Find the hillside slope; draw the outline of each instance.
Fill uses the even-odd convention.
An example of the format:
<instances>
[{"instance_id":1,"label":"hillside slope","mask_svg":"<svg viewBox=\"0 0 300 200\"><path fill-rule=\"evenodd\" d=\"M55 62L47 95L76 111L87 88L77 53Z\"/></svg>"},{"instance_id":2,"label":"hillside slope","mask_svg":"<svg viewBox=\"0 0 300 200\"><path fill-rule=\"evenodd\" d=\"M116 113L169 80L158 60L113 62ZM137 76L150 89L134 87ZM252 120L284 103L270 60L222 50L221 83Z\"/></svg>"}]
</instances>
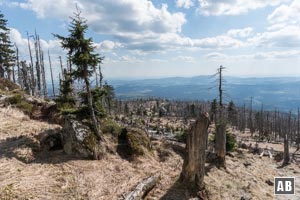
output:
<instances>
[{"instance_id":1,"label":"hillside slope","mask_svg":"<svg viewBox=\"0 0 300 200\"><path fill-rule=\"evenodd\" d=\"M148 176L155 173L161 173L161 179L159 183L148 195L145 199L190 199L184 188L178 181L182 164L182 147L173 148L172 144L161 141L154 141L151 153L132 162L123 159L114 151L102 160L85 160L77 157L65 155L62 150L41 152L38 148L38 139L43 134L50 132L60 131L60 126L34 120L30 120L27 116L17 110L10 108L0 108L0 199L122 199L135 185ZM207 165L207 174L205 178L206 186L210 200L252 199L287 199L283 196L277 197L273 196L273 186L268 185L265 181L273 181L274 176L295 176L299 178L300 171L299 166L292 164L284 168L276 168L280 165L266 157L260 158L256 155L251 154L244 150L240 149L232 154L232 157L227 156L227 169L218 169L213 166ZM299 195L290 197L290 199L299 199ZM300 194L299 186L295 192ZM250 166L244 166L247 161Z\"/></svg>"}]
</instances>

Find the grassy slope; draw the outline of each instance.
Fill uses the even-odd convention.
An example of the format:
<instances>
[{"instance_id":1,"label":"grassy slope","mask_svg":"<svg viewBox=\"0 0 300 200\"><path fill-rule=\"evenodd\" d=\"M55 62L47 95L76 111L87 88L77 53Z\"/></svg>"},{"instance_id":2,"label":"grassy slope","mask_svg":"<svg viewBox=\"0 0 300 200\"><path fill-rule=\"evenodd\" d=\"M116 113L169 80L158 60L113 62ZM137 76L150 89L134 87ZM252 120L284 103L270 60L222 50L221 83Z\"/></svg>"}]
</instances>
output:
<instances>
[{"instance_id":1,"label":"grassy slope","mask_svg":"<svg viewBox=\"0 0 300 200\"><path fill-rule=\"evenodd\" d=\"M40 153L36 154L33 150L37 135L43 132L60 128L58 125L52 125L43 122L31 120L22 113L14 109L0 108L0 199L104 199L117 199L125 194L141 180L151 174L159 172L163 176L160 182L150 193L147 199L187 199L187 195L177 180L181 171L182 157L167 145L157 142L153 144L155 151L133 162L128 162L116 154L109 154L104 160L98 161L85 160L71 156L67 156L61 151ZM207 166L207 175L205 179L210 199L214 200L233 199L250 196L254 199L275 199L273 192L273 187L264 182L268 180L273 181L273 176L286 176L291 175L299 178L299 167L294 164L282 169L277 169L278 164L266 157L260 158L255 155L250 154L245 150L233 153L234 157L227 157L227 170L221 170ZM163 162L158 155L167 155ZM252 164L247 167L243 166L246 161ZM291 199L299 199L299 196L292 196ZM287 197L282 196L277 198L284 199Z\"/></svg>"}]
</instances>

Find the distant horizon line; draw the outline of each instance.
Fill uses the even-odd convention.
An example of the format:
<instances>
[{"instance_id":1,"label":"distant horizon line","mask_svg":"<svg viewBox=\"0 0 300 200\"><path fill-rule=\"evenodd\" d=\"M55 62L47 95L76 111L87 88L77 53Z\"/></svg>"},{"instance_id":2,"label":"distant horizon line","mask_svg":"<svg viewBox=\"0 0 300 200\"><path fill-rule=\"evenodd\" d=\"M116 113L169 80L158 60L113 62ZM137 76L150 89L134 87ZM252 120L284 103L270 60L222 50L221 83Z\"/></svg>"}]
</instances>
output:
<instances>
[{"instance_id":1,"label":"distant horizon line","mask_svg":"<svg viewBox=\"0 0 300 200\"><path fill-rule=\"evenodd\" d=\"M108 80L146 80L157 79L176 78L186 78L205 77L209 77L214 75L195 75L193 76L146 76L128 77L109 77L105 79ZM261 75L257 76L253 75L224 75L224 77L237 78L261 78L259 79L264 78L299 78L300 81L300 75L281 75L283 76L277 75L273 75L267 76Z\"/></svg>"},{"instance_id":2,"label":"distant horizon line","mask_svg":"<svg viewBox=\"0 0 300 200\"><path fill-rule=\"evenodd\" d=\"M121 81L140 80L149 80L158 79L177 78L186 78L205 77L209 77L214 75L195 75L193 76L145 76L127 77L110 77L104 78L104 81ZM300 75L283 75L281 76L277 75L271 76L273 75L267 76L259 76L249 75L251 76L243 75L224 75L224 77L235 78L247 79L256 78L262 79L263 78L299 78L299 82L300 80ZM58 79L54 78L54 82L60 81ZM95 80L94 76L91 80ZM51 84L51 80L50 80L46 82L50 82Z\"/></svg>"}]
</instances>

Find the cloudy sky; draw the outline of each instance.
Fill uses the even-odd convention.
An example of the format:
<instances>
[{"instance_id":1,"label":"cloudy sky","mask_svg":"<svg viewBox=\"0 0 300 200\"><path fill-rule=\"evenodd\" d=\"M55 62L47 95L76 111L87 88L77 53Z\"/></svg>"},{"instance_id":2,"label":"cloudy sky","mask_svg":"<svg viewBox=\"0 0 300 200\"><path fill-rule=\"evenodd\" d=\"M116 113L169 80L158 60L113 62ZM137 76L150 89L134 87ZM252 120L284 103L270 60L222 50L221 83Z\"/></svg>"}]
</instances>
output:
<instances>
[{"instance_id":1,"label":"cloudy sky","mask_svg":"<svg viewBox=\"0 0 300 200\"><path fill-rule=\"evenodd\" d=\"M109 78L139 78L206 75L215 73L218 66L222 65L227 68L226 74L233 76L300 76L300 0L295 0L0 0L0 9L9 23L11 30L11 40L17 44L21 53L21 59L28 59L27 40L26 32L32 35L36 29L41 38L44 51L49 50L57 71L58 71L58 55L66 56L64 52L60 49L59 42L53 37L52 33L67 35L67 31L69 20L77 5L88 22L89 27L88 36L92 37L99 53L106 57L103 65L105 76Z\"/></svg>"}]
</instances>

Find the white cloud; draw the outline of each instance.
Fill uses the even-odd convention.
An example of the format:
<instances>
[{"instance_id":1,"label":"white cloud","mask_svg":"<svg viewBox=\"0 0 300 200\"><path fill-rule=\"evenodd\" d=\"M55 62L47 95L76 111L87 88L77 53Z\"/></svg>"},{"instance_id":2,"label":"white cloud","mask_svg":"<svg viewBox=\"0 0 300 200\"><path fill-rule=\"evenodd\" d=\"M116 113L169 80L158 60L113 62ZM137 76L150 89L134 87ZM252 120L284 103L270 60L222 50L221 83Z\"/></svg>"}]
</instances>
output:
<instances>
[{"instance_id":1,"label":"white cloud","mask_svg":"<svg viewBox=\"0 0 300 200\"><path fill-rule=\"evenodd\" d=\"M299 25L300 23L300 2L299 0L295 0L289 5L282 5L275 9L268 17L269 22L272 24L278 24L295 25Z\"/></svg>"},{"instance_id":2,"label":"white cloud","mask_svg":"<svg viewBox=\"0 0 300 200\"><path fill-rule=\"evenodd\" d=\"M206 58L204 59L211 60L215 60L219 61L224 60L228 58L228 56L224 54L216 52L212 52L210 53L209 53L204 56Z\"/></svg>"},{"instance_id":3,"label":"white cloud","mask_svg":"<svg viewBox=\"0 0 300 200\"><path fill-rule=\"evenodd\" d=\"M266 59L270 60L279 59L284 59L299 58L300 54L300 51L298 50L290 50L286 51L277 51L263 52L259 52L252 55L248 55L249 58L258 59Z\"/></svg>"},{"instance_id":4,"label":"white cloud","mask_svg":"<svg viewBox=\"0 0 300 200\"><path fill-rule=\"evenodd\" d=\"M150 59L150 62L159 63L168 63L168 60L161 59L155 58L154 59Z\"/></svg>"},{"instance_id":5,"label":"white cloud","mask_svg":"<svg viewBox=\"0 0 300 200\"><path fill-rule=\"evenodd\" d=\"M98 44L96 44L96 48L100 50L101 51L111 51L115 49L123 47L122 46L122 44L121 43L108 40L105 40L103 41Z\"/></svg>"},{"instance_id":6,"label":"white cloud","mask_svg":"<svg viewBox=\"0 0 300 200\"><path fill-rule=\"evenodd\" d=\"M195 58L190 56L179 56L174 59L174 60L185 61L183 62L190 63L196 63Z\"/></svg>"},{"instance_id":7,"label":"white cloud","mask_svg":"<svg viewBox=\"0 0 300 200\"><path fill-rule=\"evenodd\" d=\"M250 11L251 10L262 8L269 6L276 6L284 2L288 2L291 0L217 0L219 1L213 0L198 0L199 4L197 11L200 15L209 16L214 15L212 16L229 15L237 15L244 14Z\"/></svg>"},{"instance_id":8,"label":"white cloud","mask_svg":"<svg viewBox=\"0 0 300 200\"><path fill-rule=\"evenodd\" d=\"M238 40L226 35L222 35L214 37L209 37L201 39L195 40L194 45L197 47L204 49L218 49L233 48L237 48L245 46L245 45L242 41Z\"/></svg>"},{"instance_id":9,"label":"white cloud","mask_svg":"<svg viewBox=\"0 0 300 200\"><path fill-rule=\"evenodd\" d=\"M213 61L232 61L230 62L239 61L247 61L247 62L255 60L279 60L283 59L300 58L300 50L289 50L285 51L273 51L263 52L259 52L252 54L231 55L223 54L224 53L215 52L209 53L204 56L206 58L205 59Z\"/></svg>"},{"instance_id":10,"label":"white cloud","mask_svg":"<svg viewBox=\"0 0 300 200\"><path fill-rule=\"evenodd\" d=\"M225 49L229 48L229 49L241 47L245 45L242 41L233 38L225 34L213 37L207 37L198 39L194 39L189 37L181 36L177 34L173 33L170 33L166 34L161 34L158 38L151 40L140 41L139 45L145 45L149 47L143 47L144 49L147 48L151 49L152 48L156 49L171 50L179 50L183 49L187 50L204 49Z\"/></svg>"},{"instance_id":11,"label":"white cloud","mask_svg":"<svg viewBox=\"0 0 300 200\"><path fill-rule=\"evenodd\" d=\"M169 12L167 4L163 4L159 7L157 7L149 0L120 0L116 1L106 0L79 0L75 1L71 0L28 0L22 3L14 3L22 8L34 11L38 17L45 18L51 18L55 17L61 19L67 19L71 15L75 8L75 2L82 12L83 17L87 18L89 26L98 33L112 36L118 42L112 42L106 41L99 45L103 48L107 50L120 47L122 45L130 50L136 49L146 51L161 51L163 47L158 43L160 43L157 39L169 34L181 34L182 26L187 22L184 14L180 12Z\"/></svg>"},{"instance_id":12,"label":"white cloud","mask_svg":"<svg viewBox=\"0 0 300 200\"><path fill-rule=\"evenodd\" d=\"M142 60L141 60L135 57L136 56L125 55L123 56L121 56L118 60L119 62L134 63L141 63L144 61Z\"/></svg>"},{"instance_id":13,"label":"white cloud","mask_svg":"<svg viewBox=\"0 0 300 200\"><path fill-rule=\"evenodd\" d=\"M251 38L248 40L249 44L250 44L263 47L299 47L300 45L300 27L298 26L286 26L282 28L274 31L270 31L261 33L258 33L255 37Z\"/></svg>"},{"instance_id":14,"label":"white cloud","mask_svg":"<svg viewBox=\"0 0 300 200\"><path fill-rule=\"evenodd\" d=\"M31 10L35 12L37 16L42 18L47 17L68 18L75 9L75 5L77 4L85 18L86 18L93 29L100 33L107 33L115 35L118 35L119 32L124 33L134 33L142 35L149 32L157 33L174 32L181 32L181 27L186 21L184 14L179 12L172 13L168 11L168 7L166 4L162 4L161 8L156 8L150 0L117 0L119 1L103 0L99 1L93 0L79 0L75 1L71 0L27 0L26 2L18 4L21 8Z\"/></svg>"},{"instance_id":15,"label":"white cloud","mask_svg":"<svg viewBox=\"0 0 300 200\"><path fill-rule=\"evenodd\" d=\"M232 29L227 32L227 35L232 37L236 37L245 38L250 36L253 32L253 28L249 27L247 27L243 29Z\"/></svg>"},{"instance_id":16,"label":"white cloud","mask_svg":"<svg viewBox=\"0 0 300 200\"><path fill-rule=\"evenodd\" d=\"M176 0L176 7L180 7L181 9L181 7L187 9L188 9L194 6L194 0Z\"/></svg>"},{"instance_id":17,"label":"white cloud","mask_svg":"<svg viewBox=\"0 0 300 200\"><path fill-rule=\"evenodd\" d=\"M181 35L182 26L187 22L184 14L180 12L170 12L167 5L163 3L160 8L155 6L150 0L120 0L116 1L106 0L101 0L101 2L94 0L77 0L76 2L69 0L28 0L18 4L21 8L28 9L36 12L38 17L54 17L68 19L67 16L72 15L72 5L75 9L75 3L76 3L81 10L84 17L88 19L88 22L91 28L98 33L112 36L116 41L106 40L97 45L101 51L111 51L118 48L125 48L131 51L142 52L158 52L162 53L169 50L196 49L213 49L236 48L244 46L244 43L238 39L232 37L245 37L251 33L251 28L247 28L239 30L232 30L229 34L225 34L213 37L199 38L192 38ZM186 6L191 6L193 1L177 1L178 5ZM64 9L67 7L71 9Z\"/></svg>"},{"instance_id":18,"label":"white cloud","mask_svg":"<svg viewBox=\"0 0 300 200\"><path fill-rule=\"evenodd\" d=\"M296 48L300 46L300 1L294 0L288 5L281 5L274 10L267 18L268 21L271 25L267 27L267 31L257 34L253 37L248 39L248 44L258 47L275 48L273 47L286 48Z\"/></svg>"}]
</instances>

